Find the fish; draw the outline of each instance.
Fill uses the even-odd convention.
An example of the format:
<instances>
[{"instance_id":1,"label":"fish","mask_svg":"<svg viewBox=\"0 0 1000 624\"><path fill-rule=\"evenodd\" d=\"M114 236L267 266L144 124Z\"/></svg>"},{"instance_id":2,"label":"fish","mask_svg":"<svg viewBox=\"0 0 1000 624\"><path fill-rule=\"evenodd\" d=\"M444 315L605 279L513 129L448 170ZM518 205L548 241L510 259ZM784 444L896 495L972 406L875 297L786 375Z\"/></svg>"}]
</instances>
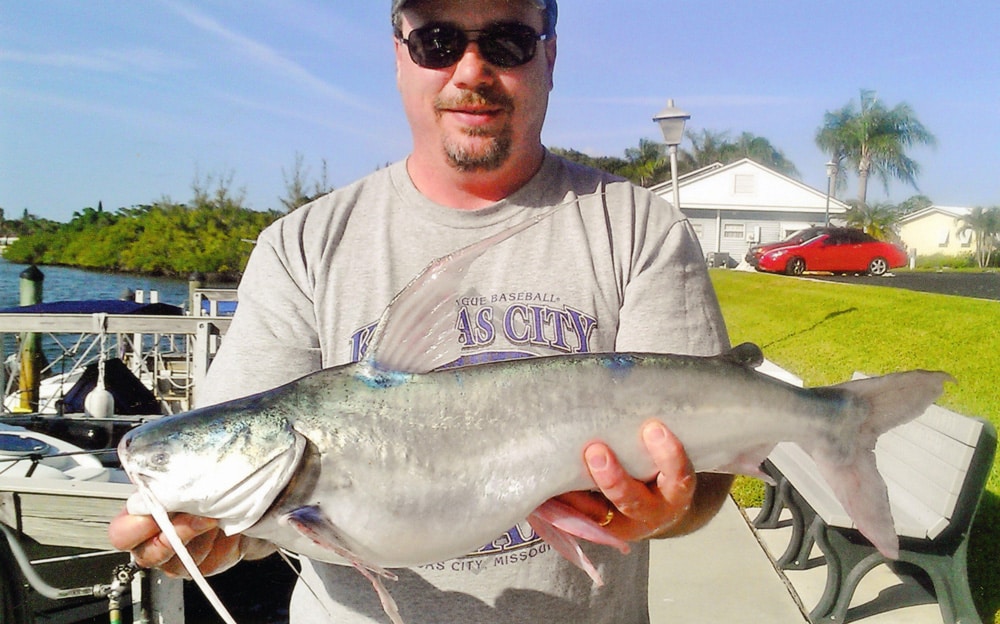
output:
<instances>
[{"instance_id":1,"label":"fish","mask_svg":"<svg viewBox=\"0 0 1000 624\"><path fill-rule=\"evenodd\" d=\"M462 352L453 335L452 304L468 269L483 253L552 214L546 212L431 263L387 307L362 361L318 371L272 390L148 422L124 435L117 450L122 466L139 491L127 503L131 513L151 513L151 507L215 518L227 534L243 533L315 560L352 565L371 581L392 621L403 621L382 580L395 578L390 569L428 564L471 553L526 518L541 537L600 584L600 576L578 546L578 538L628 551L627 545L589 518L552 499L561 493L595 488L582 460L585 446L597 440L608 444L625 469L636 478L650 480L658 473L639 436L644 423L658 418L680 439L696 471L746 474L766 478L759 467L777 442L796 442L809 453L862 534L889 558L899 555L885 484L876 467L873 451L878 435L923 413L953 378L941 371L914 370L815 388L799 388L757 371L764 354L750 342L713 357L650 353L608 353L561 355L448 367Z\"/></svg>"}]
</instances>

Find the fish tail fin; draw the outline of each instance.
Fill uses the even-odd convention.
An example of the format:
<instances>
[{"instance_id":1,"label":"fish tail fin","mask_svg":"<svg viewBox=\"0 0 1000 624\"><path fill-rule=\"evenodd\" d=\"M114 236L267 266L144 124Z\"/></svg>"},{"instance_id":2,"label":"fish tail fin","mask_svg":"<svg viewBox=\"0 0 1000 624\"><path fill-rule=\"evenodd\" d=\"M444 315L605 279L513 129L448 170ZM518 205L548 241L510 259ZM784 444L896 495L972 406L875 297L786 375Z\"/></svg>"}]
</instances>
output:
<instances>
[{"instance_id":1,"label":"fish tail fin","mask_svg":"<svg viewBox=\"0 0 1000 624\"><path fill-rule=\"evenodd\" d=\"M852 440L836 440L826 444L817 441L810 452L824 478L833 490L838 500L853 520L857 529L884 555L892 559L898 558L899 546L890 509L886 484L877 467L874 450L878 437L883 433L920 415L941 395L945 381L955 381L949 374L941 372L916 370L877 377L854 380L819 390L837 393L851 405L847 409L855 415L852 424L858 426Z\"/></svg>"}]
</instances>

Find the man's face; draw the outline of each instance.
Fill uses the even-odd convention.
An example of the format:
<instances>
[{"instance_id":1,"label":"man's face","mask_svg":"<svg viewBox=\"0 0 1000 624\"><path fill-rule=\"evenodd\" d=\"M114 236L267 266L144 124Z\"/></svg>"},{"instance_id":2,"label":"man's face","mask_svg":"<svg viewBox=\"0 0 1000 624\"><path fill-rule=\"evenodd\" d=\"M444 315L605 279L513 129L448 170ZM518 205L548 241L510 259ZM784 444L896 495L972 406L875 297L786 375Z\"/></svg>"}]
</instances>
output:
<instances>
[{"instance_id":1,"label":"man's face","mask_svg":"<svg viewBox=\"0 0 1000 624\"><path fill-rule=\"evenodd\" d=\"M414 138L414 157L445 160L455 170L478 172L498 170L520 154L536 156L541 145L540 136L552 83L552 72L556 51L554 38L537 44L535 57L526 64L511 68L498 67L483 59L477 43L471 41L456 64L440 69L423 68L413 61L405 44L396 41L397 79L405 111L410 122ZM407 38L412 30L434 22L452 24L466 31L480 30L499 23L515 22L527 25L540 34L543 29L543 13L530 3L517 0L507 2L492 0L439 0L432 2L416 2L402 13L402 37Z\"/></svg>"}]
</instances>

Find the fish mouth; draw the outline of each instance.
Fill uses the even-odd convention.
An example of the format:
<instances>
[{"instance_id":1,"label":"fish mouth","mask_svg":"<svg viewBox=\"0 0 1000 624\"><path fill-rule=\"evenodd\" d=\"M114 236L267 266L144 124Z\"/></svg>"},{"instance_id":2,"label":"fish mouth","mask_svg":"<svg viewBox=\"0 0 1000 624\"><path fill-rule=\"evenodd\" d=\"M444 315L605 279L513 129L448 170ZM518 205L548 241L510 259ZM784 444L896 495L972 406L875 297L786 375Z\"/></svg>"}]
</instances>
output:
<instances>
[{"instance_id":1,"label":"fish mouth","mask_svg":"<svg viewBox=\"0 0 1000 624\"><path fill-rule=\"evenodd\" d=\"M219 527L228 535L239 533L256 524L268 511L293 479L308 444L303 436L296 434L293 443L223 491L189 497L189 489L195 486L176 491L165 486L164 482L143 471L128 472L128 476L134 483L139 484L170 512L184 512L217 519ZM151 515L144 497L138 492L130 497L127 503L129 513L141 515Z\"/></svg>"}]
</instances>

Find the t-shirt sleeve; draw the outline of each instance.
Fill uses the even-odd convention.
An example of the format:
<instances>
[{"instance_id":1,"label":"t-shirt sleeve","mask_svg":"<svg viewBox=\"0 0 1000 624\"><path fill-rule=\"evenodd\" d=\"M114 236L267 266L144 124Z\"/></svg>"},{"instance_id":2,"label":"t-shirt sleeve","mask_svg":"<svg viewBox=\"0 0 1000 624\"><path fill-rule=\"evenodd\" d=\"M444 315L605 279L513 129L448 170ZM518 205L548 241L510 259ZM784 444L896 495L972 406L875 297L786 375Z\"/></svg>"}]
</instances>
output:
<instances>
[{"instance_id":1,"label":"t-shirt sleeve","mask_svg":"<svg viewBox=\"0 0 1000 624\"><path fill-rule=\"evenodd\" d=\"M704 355L715 355L728 348L729 340L718 301L708 275L707 266L695 233L686 219L676 218L678 214L668 203L653 201L645 220L637 220L630 278L625 286L615 350Z\"/></svg>"}]
</instances>

